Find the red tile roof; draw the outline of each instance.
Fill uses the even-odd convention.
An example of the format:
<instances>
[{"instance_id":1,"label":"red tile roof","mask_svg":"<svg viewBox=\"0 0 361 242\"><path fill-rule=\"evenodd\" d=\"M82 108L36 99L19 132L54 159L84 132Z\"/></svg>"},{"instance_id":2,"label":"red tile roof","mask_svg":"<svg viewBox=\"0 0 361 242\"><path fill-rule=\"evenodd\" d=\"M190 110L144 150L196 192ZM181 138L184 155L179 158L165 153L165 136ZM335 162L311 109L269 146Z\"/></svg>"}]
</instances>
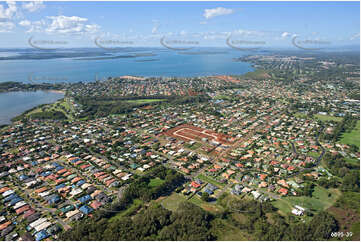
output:
<instances>
[{"instance_id":1,"label":"red tile roof","mask_svg":"<svg viewBox=\"0 0 361 242\"><path fill-rule=\"evenodd\" d=\"M281 190L280 188L278 192L282 194L283 195L287 195L288 191L287 189L283 188L281 188Z\"/></svg>"},{"instance_id":2,"label":"red tile roof","mask_svg":"<svg viewBox=\"0 0 361 242\"><path fill-rule=\"evenodd\" d=\"M199 188L200 186L200 184L196 183L198 182L192 181L191 186L195 188Z\"/></svg>"},{"instance_id":3,"label":"red tile roof","mask_svg":"<svg viewBox=\"0 0 361 242\"><path fill-rule=\"evenodd\" d=\"M16 210L16 214L18 215L21 214L26 211L30 209L31 207L29 205L25 205L27 206L24 206Z\"/></svg>"}]
</instances>

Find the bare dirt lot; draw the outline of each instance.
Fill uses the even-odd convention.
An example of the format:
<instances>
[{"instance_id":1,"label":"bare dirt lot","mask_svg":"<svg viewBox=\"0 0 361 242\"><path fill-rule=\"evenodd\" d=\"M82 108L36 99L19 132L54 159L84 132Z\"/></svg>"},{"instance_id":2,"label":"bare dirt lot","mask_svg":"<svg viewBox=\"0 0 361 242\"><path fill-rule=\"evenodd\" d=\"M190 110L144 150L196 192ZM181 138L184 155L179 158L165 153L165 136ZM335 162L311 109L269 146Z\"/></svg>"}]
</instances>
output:
<instances>
[{"instance_id":1,"label":"bare dirt lot","mask_svg":"<svg viewBox=\"0 0 361 242\"><path fill-rule=\"evenodd\" d=\"M186 124L184 124L168 130L164 132L164 136L165 135L183 140L188 142L191 141L199 141L203 138L207 138L209 141L213 140L218 142L222 144L230 144L232 143L227 135L216 133L216 132L201 128L192 125Z\"/></svg>"}]
</instances>

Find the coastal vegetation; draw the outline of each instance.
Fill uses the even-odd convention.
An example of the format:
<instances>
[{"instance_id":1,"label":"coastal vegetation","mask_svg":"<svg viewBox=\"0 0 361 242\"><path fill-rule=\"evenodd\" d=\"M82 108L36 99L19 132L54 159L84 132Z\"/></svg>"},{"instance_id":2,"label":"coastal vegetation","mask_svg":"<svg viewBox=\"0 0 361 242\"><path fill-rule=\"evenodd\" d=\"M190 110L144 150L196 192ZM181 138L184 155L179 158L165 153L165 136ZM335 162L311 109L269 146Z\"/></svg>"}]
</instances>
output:
<instances>
[{"instance_id":1,"label":"coastal vegetation","mask_svg":"<svg viewBox=\"0 0 361 242\"><path fill-rule=\"evenodd\" d=\"M271 77L268 73L270 72L268 71L263 69L259 69L259 68L254 71L250 72L248 72L240 76L241 79L248 79L259 80L263 80L271 78Z\"/></svg>"},{"instance_id":2,"label":"coastal vegetation","mask_svg":"<svg viewBox=\"0 0 361 242\"><path fill-rule=\"evenodd\" d=\"M139 108L147 106L150 104L153 105L159 105L163 103L171 104L175 105L179 104L196 103L203 102L209 99L207 96L203 95L197 96L161 96L143 97L139 96L121 97L76 97L75 100L81 104L84 108L84 112L80 116L80 118L86 117L90 118L107 116L113 114L122 114L131 112L135 108Z\"/></svg>"},{"instance_id":3,"label":"coastal vegetation","mask_svg":"<svg viewBox=\"0 0 361 242\"><path fill-rule=\"evenodd\" d=\"M220 213L212 214L202 209L193 203L184 201L179 202L176 210L169 210L158 203L151 201L147 204L139 205L137 211L133 210L133 213L120 215L113 219L108 219L97 214L95 219L87 219L81 223L77 223L70 231L63 232L60 236L60 240L174 240L218 240L226 238L231 238L234 240L246 239L269 240L309 240L315 238L320 240L329 239L332 231L337 231L338 227L337 222L333 216L326 212L322 212L314 216L310 221L305 224L299 222L291 217L283 217L276 212L277 208L273 207L270 203L261 203L247 199L241 199L229 197L231 195L225 195L218 202L223 209ZM229 234L235 231L235 236Z\"/></svg>"},{"instance_id":4,"label":"coastal vegetation","mask_svg":"<svg viewBox=\"0 0 361 242\"><path fill-rule=\"evenodd\" d=\"M45 83L31 83L13 82L0 82L0 93L6 92L17 91L27 91L46 90L61 90L63 89L63 85L59 84Z\"/></svg>"},{"instance_id":5,"label":"coastal vegetation","mask_svg":"<svg viewBox=\"0 0 361 242\"><path fill-rule=\"evenodd\" d=\"M60 120L73 119L74 117L73 110L71 106L66 98L63 98L51 104L43 104L28 110L18 116L13 118L12 121L15 121L29 119L45 119Z\"/></svg>"}]
</instances>

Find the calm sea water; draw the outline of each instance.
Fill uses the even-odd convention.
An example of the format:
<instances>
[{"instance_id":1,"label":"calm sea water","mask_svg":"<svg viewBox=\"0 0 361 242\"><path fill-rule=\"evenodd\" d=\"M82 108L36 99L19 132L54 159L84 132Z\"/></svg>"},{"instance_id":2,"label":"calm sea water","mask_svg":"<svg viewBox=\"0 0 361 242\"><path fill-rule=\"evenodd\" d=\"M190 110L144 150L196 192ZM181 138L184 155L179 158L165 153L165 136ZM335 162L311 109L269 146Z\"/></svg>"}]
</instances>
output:
<instances>
[{"instance_id":1,"label":"calm sea water","mask_svg":"<svg viewBox=\"0 0 361 242\"><path fill-rule=\"evenodd\" d=\"M61 82L94 81L96 76L99 79L111 76L131 75L144 76L179 76L183 77L198 76L203 76L219 74L242 74L254 70L249 63L239 62L234 62L233 59L241 56L240 52L229 50L225 53L209 54L183 54L173 51L151 51L155 56L116 59L98 60L55 59L39 60L0 60L0 82L11 81L28 82L29 78L33 80L43 80L49 82Z\"/></svg>"},{"instance_id":2,"label":"calm sea water","mask_svg":"<svg viewBox=\"0 0 361 242\"><path fill-rule=\"evenodd\" d=\"M11 123L11 118L15 117L21 114L25 111L42 104L52 103L64 97L64 95L60 93L40 91L34 92L18 92L0 93L0 124L7 124Z\"/></svg>"},{"instance_id":3,"label":"calm sea water","mask_svg":"<svg viewBox=\"0 0 361 242\"><path fill-rule=\"evenodd\" d=\"M231 50L218 49L216 50L210 50L200 53L196 49L193 53L184 54L175 51L165 50L161 51L157 50L144 51L144 53L152 53L156 55L152 56L147 56L131 58L93 60L83 60L67 58L61 59L31 60L0 60L0 82L12 81L40 83L45 82L52 83L63 82L94 81L95 78L100 79L106 78L110 76L133 75L140 76L177 76L184 77L218 75L216 74L229 75L243 74L253 70L249 63L239 62L232 60L246 54ZM41 104L51 103L63 97L61 93L39 92L22 92L0 93L0 124L4 124L9 123L11 118L16 116L31 108ZM6 55L17 55L17 52L5 52Z\"/></svg>"}]
</instances>

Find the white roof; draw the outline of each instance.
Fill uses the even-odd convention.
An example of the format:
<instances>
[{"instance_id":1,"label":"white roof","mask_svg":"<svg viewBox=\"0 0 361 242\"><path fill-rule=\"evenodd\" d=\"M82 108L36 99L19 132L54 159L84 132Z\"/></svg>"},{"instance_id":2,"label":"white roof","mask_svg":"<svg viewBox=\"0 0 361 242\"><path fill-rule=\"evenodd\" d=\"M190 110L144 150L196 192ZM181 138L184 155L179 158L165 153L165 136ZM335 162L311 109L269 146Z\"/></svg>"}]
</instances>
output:
<instances>
[{"instance_id":1,"label":"white roof","mask_svg":"<svg viewBox=\"0 0 361 242\"><path fill-rule=\"evenodd\" d=\"M37 182L38 181L34 180L32 181L31 181L27 183L24 184L28 187L37 183Z\"/></svg>"},{"instance_id":2,"label":"white roof","mask_svg":"<svg viewBox=\"0 0 361 242\"><path fill-rule=\"evenodd\" d=\"M40 218L35 221L29 224L29 226L33 228L45 222L46 221L48 220L45 218Z\"/></svg>"},{"instance_id":3,"label":"white roof","mask_svg":"<svg viewBox=\"0 0 361 242\"><path fill-rule=\"evenodd\" d=\"M114 173L115 175L122 172L122 170L120 169L115 169L117 170L113 171L113 175Z\"/></svg>"},{"instance_id":4,"label":"white roof","mask_svg":"<svg viewBox=\"0 0 361 242\"><path fill-rule=\"evenodd\" d=\"M77 210L72 210L74 211L70 211L66 213L66 217L69 218L79 213L81 211Z\"/></svg>"},{"instance_id":5,"label":"white roof","mask_svg":"<svg viewBox=\"0 0 361 242\"><path fill-rule=\"evenodd\" d=\"M293 208L292 213L299 216L300 215L303 213L302 211L297 209L294 209Z\"/></svg>"},{"instance_id":6,"label":"white roof","mask_svg":"<svg viewBox=\"0 0 361 242\"><path fill-rule=\"evenodd\" d=\"M52 193L52 191L50 190L48 191L44 191L46 192L39 193L39 196L44 197Z\"/></svg>"},{"instance_id":7,"label":"white roof","mask_svg":"<svg viewBox=\"0 0 361 242\"><path fill-rule=\"evenodd\" d=\"M78 189L74 189L69 193L74 196L75 195L80 194L83 190L79 188Z\"/></svg>"},{"instance_id":8,"label":"white roof","mask_svg":"<svg viewBox=\"0 0 361 242\"><path fill-rule=\"evenodd\" d=\"M81 187L82 189L86 189L92 185L88 183L84 183Z\"/></svg>"},{"instance_id":9,"label":"white roof","mask_svg":"<svg viewBox=\"0 0 361 242\"><path fill-rule=\"evenodd\" d=\"M120 179L124 180L128 180L132 174L128 174L124 176Z\"/></svg>"},{"instance_id":10,"label":"white roof","mask_svg":"<svg viewBox=\"0 0 361 242\"><path fill-rule=\"evenodd\" d=\"M49 227L52 223L48 222L45 222L35 227L35 230L38 232Z\"/></svg>"},{"instance_id":11,"label":"white roof","mask_svg":"<svg viewBox=\"0 0 361 242\"><path fill-rule=\"evenodd\" d=\"M13 168L12 168L8 171L10 174L18 172L17 171L17 170Z\"/></svg>"},{"instance_id":12,"label":"white roof","mask_svg":"<svg viewBox=\"0 0 361 242\"><path fill-rule=\"evenodd\" d=\"M306 211L305 210L304 208L297 205L295 205L295 208L302 211Z\"/></svg>"},{"instance_id":13,"label":"white roof","mask_svg":"<svg viewBox=\"0 0 361 242\"><path fill-rule=\"evenodd\" d=\"M5 192L1 195L4 197L6 197L14 193L14 191L13 190L9 190Z\"/></svg>"},{"instance_id":14,"label":"white roof","mask_svg":"<svg viewBox=\"0 0 361 242\"><path fill-rule=\"evenodd\" d=\"M253 191L251 192L254 197L258 198L261 194L260 193L256 191Z\"/></svg>"},{"instance_id":15,"label":"white roof","mask_svg":"<svg viewBox=\"0 0 361 242\"><path fill-rule=\"evenodd\" d=\"M21 201L17 203L13 206L14 210L15 210L27 204L25 201Z\"/></svg>"},{"instance_id":16,"label":"white roof","mask_svg":"<svg viewBox=\"0 0 361 242\"><path fill-rule=\"evenodd\" d=\"M23 161L27 161L31 159L30 157L23 157Z\"/></svg>"}]
</instances>

